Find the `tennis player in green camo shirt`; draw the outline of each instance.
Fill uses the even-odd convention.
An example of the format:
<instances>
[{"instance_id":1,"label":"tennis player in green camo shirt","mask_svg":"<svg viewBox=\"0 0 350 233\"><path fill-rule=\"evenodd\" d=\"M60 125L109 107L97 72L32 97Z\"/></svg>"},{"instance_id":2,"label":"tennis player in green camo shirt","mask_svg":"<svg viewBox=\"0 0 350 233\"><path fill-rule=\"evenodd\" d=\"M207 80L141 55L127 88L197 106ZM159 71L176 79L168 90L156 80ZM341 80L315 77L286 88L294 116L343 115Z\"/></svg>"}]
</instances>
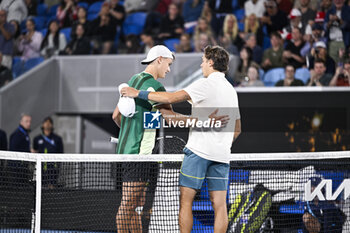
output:
<instances>
[{"instance_id":1,"label":"tennis player in green camo shirt","mask_svg":"<svg viewBox=\"0 0 350 233\"><path fill-rule=\"evenodd\" d=\"M131 232L142 233L142 225L141 216L136 212L136 208L144 205L144 198L146 194L147 183L156 178L158 167L157 163L123 163L123 177L122 198L116 218L117 227L118 233L127 233ZM113 113L113 119L120 128L119 139L117 150L117 154L151 154L155 143L156 129L144 129L143 124L143 120L144 112L156 111L155 102L137 99L135 102L135 114L131 117L124 117L120 112L117 105ZM146 69L142 72L133 76L128 83L129 86L139 90L152 91L166 91L161 83L156 80L159 78L164 78L169 71L170 73L170 67L175 57L169 49L161 45L153 47L148 53L146 58L141 63L147 65Z\"/></svg>"}]
</instances>

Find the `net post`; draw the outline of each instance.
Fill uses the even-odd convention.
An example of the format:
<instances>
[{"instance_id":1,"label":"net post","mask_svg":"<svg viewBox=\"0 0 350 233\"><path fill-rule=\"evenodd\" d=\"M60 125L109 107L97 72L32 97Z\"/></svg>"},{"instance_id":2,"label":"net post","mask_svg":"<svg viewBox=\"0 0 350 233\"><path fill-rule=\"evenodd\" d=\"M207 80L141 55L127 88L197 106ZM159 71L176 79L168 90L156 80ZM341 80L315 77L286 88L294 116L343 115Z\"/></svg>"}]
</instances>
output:
<instances>
[{"instance_id":1,"label":"net post","mask_svg":"<svg viewBox=\"0 0 350 233\"><path fill-rule=\"evenodd\" d=\"M35 209L35 233L40 233L41 223L41 196L42 188L41 190L42 178L42 166L41 155L39 154L37 154L36 167L36 190Z\"/></svg>"}]
</instances>

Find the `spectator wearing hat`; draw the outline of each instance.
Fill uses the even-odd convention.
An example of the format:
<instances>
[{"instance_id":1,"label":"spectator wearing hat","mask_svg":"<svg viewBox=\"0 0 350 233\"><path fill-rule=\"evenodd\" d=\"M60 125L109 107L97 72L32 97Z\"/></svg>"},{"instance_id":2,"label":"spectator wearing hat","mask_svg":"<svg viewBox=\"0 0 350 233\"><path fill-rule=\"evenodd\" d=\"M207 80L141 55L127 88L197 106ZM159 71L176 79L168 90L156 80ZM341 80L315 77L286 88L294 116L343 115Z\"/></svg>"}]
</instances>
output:
<instances>
[{"instance_id":1,"label":"spectator wearing hat","mask_svg":"<svg viewBox=\"0 0 350 233\"><path fill-rule=\"evenodd\" d=\"M326 65L324 61L320 59L316 59L318 60L315 60L314 69L310 71L311 78L308 80L307 85L308 86L329 86L329 84L332 79L332 75L330 74L325 73L326 69Z\"/></svg>"},{"instance_id":2,"label":"spectator wearing hat","mask_svg":"<svg viewBox=\"0 0 350 233\"><path fill-rule=\"evenodd\" d=\"M264 53L262 61L262 68L266 71L273 68L283 67L284 65L282 57L284 51L282 43L282 38L279 32L274 32L270 34L270 36L271 48L268 49L264 51Z\"/></svg>"},{"instance_id":3,"label":"spectator wearing hat","mask_svg":"<svg viewBox=\"0 0 350 233\"><path fill-rule=\"evenodd\" d=\"M253 14L258 18L260 18L264 15L265 11L264 0L249 0L244 3L245 17L247 17Z\"/></svg>"},{"instance_id":4,"label":"spectator wearing hat","mask_svg":"<svg viewBox=\"0 0 350 233\"><path fill-rule=\"evenodd\" d=\"M345 0L333 0L333 5L331 9L327 13L325 19L326 29L326 35L328 39L329 54L337 63L338 59L337 57L339 49L347 47L350 45L350 8L346 3L345 5Z\"/></svg>"},{"instance_id":5,"label":"spectator wearing hat","mask_svg":"<svg viewBox=\"0 0 350 233\"><path fill-rule=\"evenodd\" d=\"M290 64L294 66L296 68L298 68L302 67L305 63L305 58L301 56L300 52L304 45L304 43L301 32L301 29L297 27L293 27L292 30L292 40L288 42L287 47L286 45L285 50L283 53L283 59L286 64Z\"/></svg>"},{"instance_id":6,"label":"spectator wearing hat","mask_svg":"<svg viewBox=\"0 0 350 233\"><path fill-rule=\"evenodd\" d=\"M292 38L291 32L293 27L298 27L301 31L302 34L304 34L305 26L302 22L301 19L301 13L298 9L294 8L295 9L292 9L289 15L290 23L290 24L283 28L282 33L282 38L286 40L291 40Z\"/></svg>"},{"instance_id":7,"label":"spectator wearing hat","mask_svg":"<svg viewBox=\"0 0 350 233\"><path fill-rule=\"evenodd\" d=\"M266 11L261 19L262 24L266 26L268 34L275 31L279 31L283 29L284 27L288 25L288 20L286 14L277 8L277 3L273 0L269 0L265 1L265 7Z\"/></svg>"},{"instance_id":8,"label":"spectator wearing hat","mask_svg":"<svg viewBox=\"0 0 350 233\"><path fill-rule=\"evenodd\" d=\"M321 26L323 32L324 30L324 25L323 27L325 15L325 13L320 11L318 12L317 12L312 24L307 24L306 28L305 29L305 35L307 36L312 34L312 28L314 25L318 25ZM304 39L307 40L309 39ZM324 32L323 33L324 35Z\"/></svg>"},{"instance_id":9,"label":"spectator wearing hat","mask_svg":"<svg viewBox=\"0 0 350 233\"><path fill-rule=\"evenodd\" d=\"M317 196L311 201L307 201L305 204L303 217L302 215L303 226L302 233L326 233L330 232L335 233L341 233L343 225L346 219L346 215L342 212L340 208L335 205L334 202L325 200L325 201L319 200ZM315 190L317 186L322 182L322 178L314 176L316 177L310 177L309 182L311 182L311 192ZM324 193L326 189L322 188L322 193Z\"/></svg>"},{"instance_id":10,"label":"spectator wearing hat","mask_svg":"<svg viewBox=\"0 0 350 233\"><path fill-rule=\"evenodd\" d=\"M333 75L335 71L335 63L333 59L328 55L326 43L322 41L319 41L315 43L314 48L311 49L311 52L309 58L308 56L308 60L309 66L307 67L311 70L314 69L314 61L317 59L319 59L325 62L326 68L326 69L325 73Z\"/></svg>"},{"instance_id":11,"label":"spectator wearing hat","mask_svg":"<svg viewBox=\"0 0 350 233\"><path fill-rule=\"evenodd\" d=\"M285 78L283 80L279 80L275 85L276 86L304 86L304 83L300 80L295 78L295 68L291 65L287 65L285 68Z\"/></svg>"},{"instance_id":12,"label":"spectator wearing hat","mask_svg":"<svg viewBox=\"0 0 350 233\"><path fill-rule=\"evenodd\" d=\"M318 23L314 23L312 26L312 33L311 35L307 35L307 40L304 46L301 50L301 55L304 57L308 56L310 54L311 50L315 45L317 42L321 41L325 43L327 42L327 40L324 36L324 32L323 27L322 25Z\"/></svg>"}]
</instances>

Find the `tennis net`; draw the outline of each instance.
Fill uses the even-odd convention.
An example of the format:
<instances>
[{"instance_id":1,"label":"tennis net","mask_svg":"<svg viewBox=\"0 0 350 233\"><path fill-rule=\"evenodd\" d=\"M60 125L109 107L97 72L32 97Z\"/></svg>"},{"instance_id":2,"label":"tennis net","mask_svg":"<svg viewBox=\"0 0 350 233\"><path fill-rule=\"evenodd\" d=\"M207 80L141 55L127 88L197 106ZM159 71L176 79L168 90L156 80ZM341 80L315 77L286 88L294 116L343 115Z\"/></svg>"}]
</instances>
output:
<instances>
[{"instance_id":1,"label":"tennis net","mask_svg":"<svg viewBox=\"0 0 350 233\"><path fill-rule=\"evenodd\" d=\"M178 220L179 212L179 188L178 181L183 155L156 154L150 156L101 154L32 154L0 151L0 232L117 232L116 219L119 215L119 225L127 222L121 213L129 213L120 209L122 202L128 199L137 200L134 204L133 224L126 226L119 226L119 229L130 229L135 225L142 228L142 232L179 232ZM230 232L303 232L309 223L315 228L315 232L350 232L350 152L299 153L243 154L232 154L231 157L227 199ZM192 205L194 223L192 232L213 232L214 215L209 196L206 181L198 192ZM310 216L314 216L320 224L314 221Z\"/></svg>"}]
</instances>

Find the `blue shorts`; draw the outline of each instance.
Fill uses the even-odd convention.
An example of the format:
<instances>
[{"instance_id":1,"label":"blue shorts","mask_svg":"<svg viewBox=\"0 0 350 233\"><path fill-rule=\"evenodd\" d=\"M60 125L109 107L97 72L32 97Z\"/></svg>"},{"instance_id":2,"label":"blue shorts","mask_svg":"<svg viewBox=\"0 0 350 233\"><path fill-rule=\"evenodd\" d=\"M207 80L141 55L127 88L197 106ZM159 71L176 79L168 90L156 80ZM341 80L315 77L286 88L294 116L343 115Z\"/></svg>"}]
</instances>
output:
<instances>
[{"instance_id":1,"label":"blue shorts","mask_svg":"<svg viewBox=\"0 0 350 233\"><path fill-rule=\"evenodd\" d=\"M197 155L187 148L183 149L185 155L182 164L180 172L180 186L188 187L196 190L201 189L204 179L207 179L208 187L208 191L214 191L227 190L228 184L228 179L230 166L229 164L217 162L205 159Z\"/></svg>"}]
</instances>

